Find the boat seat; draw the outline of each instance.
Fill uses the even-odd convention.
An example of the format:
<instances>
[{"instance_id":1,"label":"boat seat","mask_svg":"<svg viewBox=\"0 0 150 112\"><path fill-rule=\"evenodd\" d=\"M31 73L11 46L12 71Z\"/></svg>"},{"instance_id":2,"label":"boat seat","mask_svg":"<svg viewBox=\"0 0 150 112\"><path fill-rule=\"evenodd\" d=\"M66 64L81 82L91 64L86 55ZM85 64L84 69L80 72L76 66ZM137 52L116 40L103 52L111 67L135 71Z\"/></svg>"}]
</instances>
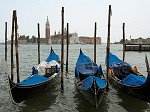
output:
<instances>
[{"instance_id":1,"label":"boat seat","mask_svg":"<svg viewBox=\"0 0 150 112\"><path fill-rule=\"evenodd\" d=\"M122 75L121 71L119 67L113 67L113 71L116 77L120 79L121 81L123 78L123 73Z\"/></svg>"},{"instance_id":2,"label":"boat seat","mask_svg":"<svg viewBox=\"0 0 150 112\"><path fill-rule=\"evenodd\" d=\"M57 66L52 66L49 68L50 67L46 68L45 69L45 73L44 77L49 77L53 75L53 74L57 72Z\"/></svg>"}]
</instances>

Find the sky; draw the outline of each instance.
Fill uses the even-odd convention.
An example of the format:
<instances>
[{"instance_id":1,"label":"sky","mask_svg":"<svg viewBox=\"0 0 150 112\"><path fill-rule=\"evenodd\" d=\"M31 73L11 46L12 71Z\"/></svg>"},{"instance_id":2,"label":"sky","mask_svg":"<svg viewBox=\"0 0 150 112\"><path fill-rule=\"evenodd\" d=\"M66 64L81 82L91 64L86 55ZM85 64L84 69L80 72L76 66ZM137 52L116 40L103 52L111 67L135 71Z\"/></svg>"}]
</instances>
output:
<instances>
[{"instance_id":1,"label":"sky","mask_svg":"<svg viewBox=\"0 0 150 112\"><path fill-rule=\"evenodd\" d=\"M56 30L56 32L61 31L61 10L64 6L64 20L65 28L67 23L69 23L69 33L77 32L79 36L87 36L94 37L94 23L97 22L97 37L101 37L102 43L106 43L107 38L108 18L108 11L109 5L111 5L112 11L111 22L111 26L110 41L113 42L120 41L122 38L122 24L125 23L125 31L126 39L132 38L140 38L138 37L146 38L150 37L150 0L0 0L0 42L4 42L5 34L5 21L8 25L8 38L10 41L11 31L11 25L13 9L17 11L18 23L18 27L19 27L18 31L19 35L24 35L32 37L33 35L36 36L38 35L37 23L41 24L40 25L40 33L42 38L45 38L45 25L47 17L48 16L50 24L51 30L50 32L52 36Z\"/></svg>"}]
</instances>

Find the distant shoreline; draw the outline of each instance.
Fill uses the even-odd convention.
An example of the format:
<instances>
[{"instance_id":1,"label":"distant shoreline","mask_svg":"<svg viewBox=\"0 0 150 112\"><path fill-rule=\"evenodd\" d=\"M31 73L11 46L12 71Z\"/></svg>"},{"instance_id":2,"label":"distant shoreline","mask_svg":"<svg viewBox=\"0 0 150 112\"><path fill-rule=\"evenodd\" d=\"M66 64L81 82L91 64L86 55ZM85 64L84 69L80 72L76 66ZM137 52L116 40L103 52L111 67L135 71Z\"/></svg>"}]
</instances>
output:
<instances>
[{"instance_id":1,"label":"distant shoreline","mask_svg":"<svg viewBox=\"0 0 150 112\"><path fill-rule=\"evenodd\" d=\"M73 43L75 44L68 44L71 45L79 45L77 44L84 45L92 45L94 44L90 44L84 43L86 44L77 43ZM18 44L21 45L37 45L37 43L31 44L33 43L28 43L26 44ZM60 44L45 44L41 43L41 45L62 45ZM6 44L4 43L0 43L0 45ZM105 43L100 43L103 44L107 44ZM10 45L10 44L11 43L7 44ZM113 43L112 43L110 44L115 44ZM99 44L98 44L96 45L101 45ZM66 44L65 43L65 45L66 45Z\"/></svg>"}]
</instances>

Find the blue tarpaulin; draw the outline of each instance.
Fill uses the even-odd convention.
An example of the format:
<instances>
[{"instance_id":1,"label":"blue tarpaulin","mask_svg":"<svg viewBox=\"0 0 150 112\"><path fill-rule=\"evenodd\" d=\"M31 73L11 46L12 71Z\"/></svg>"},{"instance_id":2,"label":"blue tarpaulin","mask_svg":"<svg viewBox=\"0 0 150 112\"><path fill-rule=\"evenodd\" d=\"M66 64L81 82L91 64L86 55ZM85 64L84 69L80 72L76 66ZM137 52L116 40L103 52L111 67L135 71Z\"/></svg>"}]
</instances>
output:
<instances>
[{"instance_id":1,"label":"blue tarpaulin","mask_svg":"<svg viewBox=\"0 0 150 112\"><path fill-rule=\"evenodd\" d=\"M98 72L99 67L98 67L96 63L95 63L88 57L81 52L83 51L80 51L80 55L79 56L76 64L75 71L76 77L80 76L79 75L79 74L83 74L89 76L89 75L93 75L97 72Z\"/></svg>"},{"instance_id":2,"label":"blue tarpaulin","mask_svg":"<svg viewBox=\"0 0 150 112\"><path fill-rule=\"evenodd\" d=\"M109 53L110 60L109 67L114 69L113 70L113 71L117 77L126 77L124 78L123 78L121 82L123 85L132 86L140 86L145 83L146 79L146 78L142 76L138 76L137 74L133 74L131 71L131 66L127 63L121 60L115 55L111 53ZM107 66L107 58L105 63L106 63Z\"/></svg>"},{"instance_id":3,"label":"blue tarpaulin","mask_svg":"<svg viewBox=\"0 0 150 112\"><path fill-rule=\"evenodd\" d=\"M111 61L109 62L109 68L113 68L114 69L114 68L118 68L118 70L122 71L122 70L125 70L126 69L128 70L128 73L131 70L131 66L127 63L119 59L116 55L114 55L115 54L109 53L109 57L110 59L109 60ZM106 59L106 62L105 62L107 66L107 59ZM107 58L107 57L106 58Z\"/></svg>"},{"instance_id":4,"label":"blue tarpaulin","mask_svg":"<svg viewBox=\"0 0 150 112\"><path fill-rule=\"evenodd\" d=\"M46 58L46 62L49 62L53 60L58 61L56 62L60 63L60 60L58 55L52 50L49 55L47 59Z\"/></svg>"},{"instance_id":5,"label":"blue tarpaulin","mask_svg":"<svg viewBox=\"0 0 150 112\"><path fill-rule=\"evenodd\" d=\"M92 86L94 77L92 76L90 76L88 77L82 81L82 86L83 90L89 90L91 87Z\"/></svg>"},{"instance_id":6,"label":"blue tarpaulin","mask_svg":"<svg viewBox=\"0 0 150 112\"><path fill-rule=\"evenodd\" d=\"M99 89L103 89L106 88L107 84L107 81L105 79L101 79L97 77L96 78L96 83L99 87Z\"/></svg>"},{"instance_id":7,"label":"blue tarpaulin","mask_svg":"<svg viewBox=\"0 0 150 112\"><path fill-rule=\"evenodd\" d=\"M104 89L106 86L107 85L106 80L104 80L100 79L99 75L102 74L103 74L101 66L97 67L99 66L95 63L87 56L80 50L80 54L77 60L75 70L75 76L80 78L81 81L82 79L82 89L85 90L89 90L93 84L93 83L95 79L95 83L98 85L99 89Z\"/></svg>"},{"instance_id":8,"label":"blue tarpaulin","mask_svg":"<svg viewBox=\"0 0 150 112\"><path fill-rule=\"evenodd\" d=\"M93 83L94 79L94 77L95 77L95 81L97 81L95 83L97 84L99 88L97 89L102 89L106 88L107 83L106 80L100 79L99 77L91 76L88 77L82 81L82 86L83 90L89 90L91 87Z\"/></svg>"},{"instance_id":9,"label":"blue tarpaulin","mask_svg":"<svg viewBox=\"0 0 150 112\"><path fill-rule=\"evenodd\" d=\"M122 60L121 60L115 55L111 53L109 53L109 67L112 68L115 64L119 64L123 62ZM105 63L107 66L107 55L105 59Z\"/></svg>"},{"instance_id":10,"label":"blue tarpaulin","mask_svg":"<svg viewBox=\"0 0 150 112\"><path fill-rule=\"evenodd\" d=\"M135 75L130 73L130 74L121 81L122 84L132 86L140 86L145 83L146 79L145 77Z\"/></svg>"},{"instance_id":11,"label":"blue tarpaulin","mask_svg":"<svg viewBox=\"0 0 150 112\"><path fill-rule=\"evenodd\" d=\"M33 74L35 75L32 75L21 82L16 84L20 85L32 85L41 83L49 80L50 79L37 74Z\"/></svg>"}]
</instances>

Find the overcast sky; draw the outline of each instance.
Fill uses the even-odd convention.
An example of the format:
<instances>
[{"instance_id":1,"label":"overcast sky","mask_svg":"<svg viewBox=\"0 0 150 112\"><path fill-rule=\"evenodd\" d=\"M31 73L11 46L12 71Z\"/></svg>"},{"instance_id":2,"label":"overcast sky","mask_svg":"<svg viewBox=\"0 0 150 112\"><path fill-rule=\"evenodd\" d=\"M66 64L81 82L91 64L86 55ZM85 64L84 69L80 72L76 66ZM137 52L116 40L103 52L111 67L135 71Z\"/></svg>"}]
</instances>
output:
<instances>
[{"instance_id":1,"label":"overcast sky","mask_svg":"<svg viewBox=\"0 0 150 112\"><path fill-rule=\"evenodd\" d=\"M94 22L97 22L97 36L103 37L101 42L106 43L107 34L108 14L108 8L110 4L112 8L111 27L111 42L119 41L122 37L122 26L123 22L126 23L126 37L128 40L131 34L132 39L133 38L143 37L144 38L150 37L150 0L0 0L0 42L4 42L5 32L5 22L8 22L8 37L10 40L11 28L11 24L12 14L13 10L17 10L18 22L19 29L18 31L20 35L29 35L30 37L33 35L37 36L37 23L40 23L41 38L45 38L45 24L47 16L48 16L50 23L51 31L51 35L53 35L55 31L61 31L61 10L64 6L65 24L69 23L70 32L77 32L79 36L94 36Z\"/></svg>"}]
</instances>

